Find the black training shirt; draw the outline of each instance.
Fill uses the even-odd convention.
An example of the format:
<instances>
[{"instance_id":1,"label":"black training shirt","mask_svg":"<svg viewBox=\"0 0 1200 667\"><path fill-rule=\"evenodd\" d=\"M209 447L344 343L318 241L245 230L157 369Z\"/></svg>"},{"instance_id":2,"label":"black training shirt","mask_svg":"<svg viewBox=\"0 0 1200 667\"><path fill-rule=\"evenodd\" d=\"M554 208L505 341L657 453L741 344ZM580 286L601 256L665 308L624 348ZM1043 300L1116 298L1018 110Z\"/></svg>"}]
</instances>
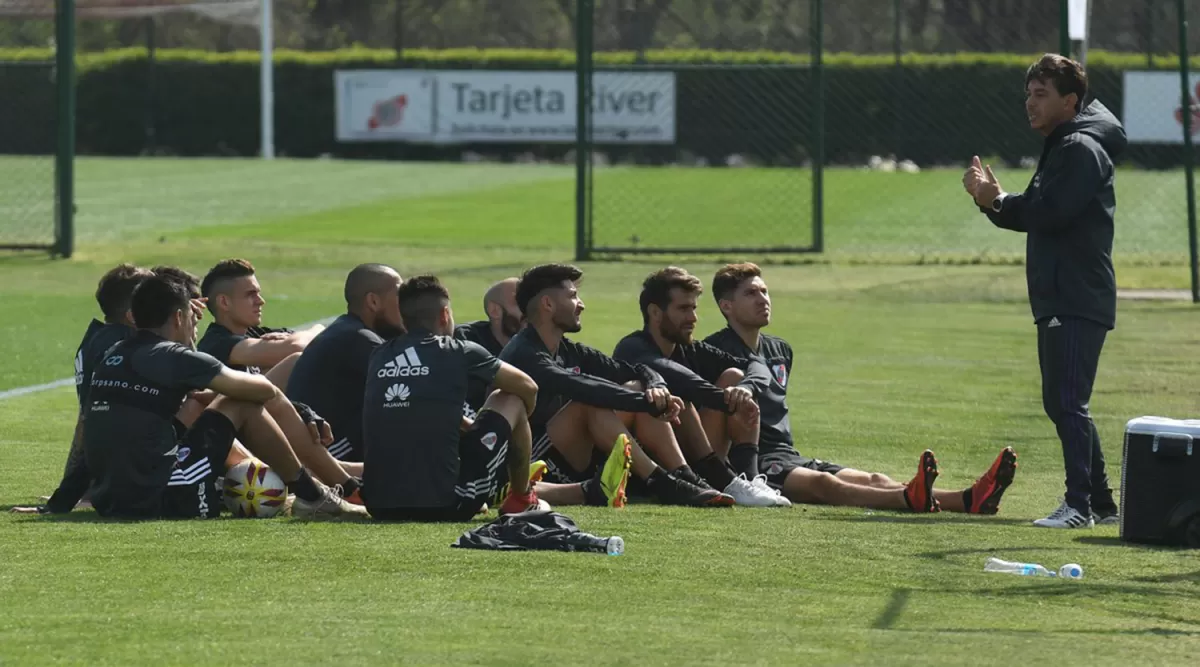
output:
<instances>
[{"instance_id":1,"label":"black training shirt","mask_svg":"<svg viewBox=\"0 0 1200 667\"><path fill-rule=\"evenodd\" d=\"M309 405L330 424L335 442L328 449L336 459L347 461L362 461L362 441L363 399L371 355L384 341L355 315L345 314L338 318L310 342L294 366L288 381L287 394L289 399Z\"/></svg>"},{"instance_id":2,"label":"black training shirt","mask_svg":"<svg viewBox=\"0 0 1200 667\"><path fill-rule=\"evenodd\" d=\"M727 327L707 337L704 341L735 356L756 356L766 363L770 375L769 388L758 396L760 415L760 438L759 449L761 454L787 449L794 449L794 442L790 428L789 411L786 400L786 392L793 365L793 351L789 344L781 338L766 334L760 334L759 350L751 350L732 328Z\"/></svg>"},{"instance_id":3,"label":"black training shirt","mask_svg":"<svg viewBox=\"0 0 1200 667\"><path fill-rule=\"evenodd\" d=\"M76 391L81 410L86 406L86 399L92 373L96 365L107 350L117 343L133 335L135 330L123 324L104 323L93 318L78 348L74 363Z\"/></svg>"},{"instance_id":4,"label":"black training shirt","mask_svg":"<svg viewBox=\"0 0 1200 667\"><path fill-rule=\"evenodd\" d=\"M499 356L504 346L494 337L489 320L484 320L460 325L455 328L454 337L460 340L473 342L481 346L494 356ZM474 420L490 392L490 383L485 383L476 378L472 378L469 383L468 394L464 407L464 415L470 419Z\"/></svg>"},{"instance_id":5,"label":"black training shirt","mask_svg":"<svg viewBox=\"0 0 1200 667\"><path fill-rule=\"evenodd\" d=\"M177 460L183 460L178 449L175 415L189 391L206 388L222 369L221 363L211 356L167 340L151 332L143 330L109 350L93 373L83 431L84 452L93 482L92 502L97 512L105 516L152 517L161 515L163 492L171 481Z\"/></svg>"},{"instance_id":6,"label":"black training shirt","mask_svg":"<svg viewBox=\"0 0 1200 667\"><path fill-rule=\"evenodd\" d=\"M230 356L234 347L242 341L252 338L260 338L265 334L274 332L291 333L289 328L274 329L265 327L249 327L246 334L235 334L229 329L218 323L214 322L209 324L203 336L197 343L197 349L212 356L230 368L255 374L262 374L262 369L257 366L246 366L230 363Z\"/></svg>"},{"instance_id":7,"label":"black training shirt","mask_svg":"<svg viewBox=\"0 0 1200 667\"><path fill-rule=\"evenodd\" d=\"M458 481L462 412L470 377L491 384L501 363L479 345L416 328L379 346L371 356L363 407L364 491L367 506L374 509L442 508L455 506L458 497L454 491Z\"/></svg>"},{"instance_id":8,"label":"black training shirt","mask_svg":"<svg viewBox=\"0 0 1200 667\"><path fill-rule=\"evenodd\" d=\"M663 377L647 366L618 361L591 347L563 338L553 356L534 328L526 327L512 338L501 353L500 359L527 373L538 386L537 405L529 421L534 428L542 427L571 400L587 405L626 412L660 413L641 391L636 391L622 386L625 382L640 381L646 389L667 387Z\"/></svg>"},{"instance_id":9,"label":"black training shirt","mask_svg":"<svg viewBox=\"0 0 1200 667\"><path fill-rule=\"evenodd\" d=\"M650 334L643 329L628 335L619 342L613 352L613 358L633 364L645 364L663 376L671 393L696 406L728 413L723 390L715 385L721 374L731 367L742 370L745 376L739 385L750 391L756 398L769 387L770 375L765 365L760 361L730 354L705 342L697 341L684 345L677 344L669 358L664 355Z\"/></svg>"}]
</instances>

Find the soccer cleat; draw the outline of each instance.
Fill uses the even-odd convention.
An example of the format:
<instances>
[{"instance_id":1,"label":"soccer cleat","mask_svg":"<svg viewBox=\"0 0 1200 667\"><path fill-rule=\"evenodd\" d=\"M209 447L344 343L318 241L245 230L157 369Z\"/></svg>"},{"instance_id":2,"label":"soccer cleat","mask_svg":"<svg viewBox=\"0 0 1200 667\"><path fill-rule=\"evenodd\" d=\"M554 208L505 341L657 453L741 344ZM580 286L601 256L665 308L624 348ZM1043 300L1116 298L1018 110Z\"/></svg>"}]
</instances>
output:
<instances>
[{"instance_id":1,"label":"soccer cleat","mask_svg":"<svg viewBox=\"0 0 1200 667\"><path fill-rule=\"evenodd\" d=\"M782 494L782 492L771 487L767 480L766 476L761 474L756 476L751 483L758 488L763 489L767 492L774 494L775 506L788 507L792 506L792 502Z\"/></svg>"},{"instance_id":2,"label":"soccer cleat","mask_svg":"<svg viewBox=\"0 0 1200 667\"><path fill-rule=\"evenodd\" d=\"M735 502L732 497L712 489L703 489L689 482L670 473L666 473L664 477L653 485L651 490L663 504L699 507L725 507L732 506Z\"/></svg>"},{"instance_id":3,"label":"soccer cleat","mask_svg":"<svg viewBox=\"0 0 1200 667\"><path fill-rule=\"evenodd\" d=\"M606 505L613 508L623 508L627 503L626 489L632 461L632 442L625 434L620 434L617 438L599 475L600 487L606 499Z\"/></svg>"},{"instance_id":4,"label":"soccer cleat","mask_svg":"<svg viewBox=\"0 0 1200 667\"><path fill-rule=\"evenodd\" d=\"M998 456L987 473L976 481L971 490L972 504L967 510L970 513L992 515L997 513L1002 495L1012 482L1017 468L1017 457L1014 450L1010 447L1006 447Z\"/></svg>"},{"instance_id":5,"label":"soccer cleat","mask_svg":"<svg viewBox=\"0 0 1200 667\"><path fill-rule=\"evenodd\" d=\"M1046 518L1035 520L1032 524L1038 527L1067 529L1082 528L1091 528L1095 525L1090 513L1086 516L1070 506L1063 500L1059 507Z\"/></svg>"},{"instance_id":6,"label":"soccer cleat","mask_svg":"<svg viewBox=\"0 0 1200 667\"><path fill-rule=\"evenodd\" d=\"M670 474L676 477L702 489L713 489L713 487L693 470L689 467L686 466L670 471Z\"/></svg>"},{"instance_id":7,"label":"soccer cleat","mask_svg":"<svg viewBox=\"0 0 1200 667\"><path fill-rule=\"evenodd\" d=\"M292 515L297 518L311 519L316 518L345 517L365 517L369 514L364 506L353 504L340 497L337 489L318 484L319 499L310 502L297 496L292 504Z\"/></svg>"},{"instance_id":8,"label":"soccer cleat","mask_svg":"<svg viewBox=\"0 0 1200 667\"><path fill-rule=\"evenodd\" d=\"M531 485L541 481L548 469L548 465L543 461L539 460L531 463L530 468L529 481Z\"/></svg>"},{"instance_id":9,"label":"soccer cleat","mask_svg":"<svg viewBox=\"0 0 1200 667\"><path fill-rule=\"evenodd\" d=\"M517 496L510 493L503 503L499 508L498 513L501 516L536 510L547 510L550 508L549 504L538 498L536 492L531 488L527 495L521 496Z\"/></svg>"},{"instance_id":10,"label":"soccer cleat","mask_svg":"<svg viewBox=\"0 0 1200 667\"><path fill-rule=\"evenodd\" d=\"M933 486L938 474L937 460L931 450L925 450L921 456L917 474L906 486L904 490L905 500L912 511L920 513L940 512L940 506L933 493Z\"/></svg>"},{"instance_id":11,"label":"soccer cleat","mask_svg":"<svg viewBox=\"0 0 1200 667\"><path fill-rule=\"evenodd\" d=\"M356 490L343 498L349 503L355 505L361 506L365 505L365 504L361 497L361 488Z\"/></svg>"},{"instance_id":12,"label":"soccer cleat","mask_svg":"<svg viewBox=\"0 0 1200 667\"><path fill-rule=\"evenodd\" d=\"M768 487L765 491L747 480L743 473L737 477L724 489L724 493L732 497L737 505L751 507L777 507L777 496L774 491Z\"/></svg>"}]
</instances>

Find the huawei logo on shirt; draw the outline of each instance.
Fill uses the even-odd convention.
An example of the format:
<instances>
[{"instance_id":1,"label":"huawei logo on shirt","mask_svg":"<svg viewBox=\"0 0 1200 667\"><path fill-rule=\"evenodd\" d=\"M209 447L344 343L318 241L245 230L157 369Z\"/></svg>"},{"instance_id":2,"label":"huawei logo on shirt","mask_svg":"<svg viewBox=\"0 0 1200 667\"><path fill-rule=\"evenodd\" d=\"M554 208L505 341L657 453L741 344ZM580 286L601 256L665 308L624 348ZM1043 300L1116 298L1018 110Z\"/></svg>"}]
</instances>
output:
<instances>
[{"instance_id":1,"label":"huawei logo on shirt","mask_svg":"<svg viewBox=\"0 0 1200 667\"><path fill-rule=\"evenodd\" d=\"M410 405L407 401L411 394L410 388L406 384L397 383L388 387L385 392L385 401L384 408L407 407Z\"/></svg>"}]
</instances>

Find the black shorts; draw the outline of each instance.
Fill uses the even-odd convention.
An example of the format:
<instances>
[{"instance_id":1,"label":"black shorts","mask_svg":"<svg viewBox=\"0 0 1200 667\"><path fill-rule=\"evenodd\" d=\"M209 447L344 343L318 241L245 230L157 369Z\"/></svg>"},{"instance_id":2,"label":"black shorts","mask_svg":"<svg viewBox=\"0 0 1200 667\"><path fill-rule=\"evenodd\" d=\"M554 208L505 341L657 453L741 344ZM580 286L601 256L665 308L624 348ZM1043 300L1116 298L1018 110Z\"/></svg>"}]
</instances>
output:
<instances>
[{"instance_id":1,"label":"black shorts","mask_svg":"<svg viewBox=\"0 0 1200 667\"><path fill-rule=\"evenodd\" d=\"M367 509L373 518L386 521L446 521L459 522L471 520L500 487L507 483L508 473L506 464L508 447L511 436L511 427L506 418L490 410L483 410L476 418L470 430L462 434L459 441L459 476L454 491L458 501L451 507L415 508L385 508L373 507L368 503Z\"/></svg>"},{"instance_id":2,"label":"black shorts","mask_svg":"<svg viewBox=\"0 0 1200 667\"><path fill-rule=\"evenodd\" d=\"M222 497L226 462L236 435L235 427L226 416L216 411L206 410L196 420L180 437L177 444L177 461L164 495L163 510L166 518L216 518L224 507Z\"/></svg>"},{"instance_id":3,"label":"black shorts","mask_svg":"<svg viewBox=\"0 0 1200 667\"><path fill-rule=\"evenodd\" d=\"M829 462L804 456L793 449L760 454L758 462L760 473L766 476L768 484L777 490L782 490L785 478L795 469L800 468L837 475L845 467Z\"/></svg>"}]
</instances>

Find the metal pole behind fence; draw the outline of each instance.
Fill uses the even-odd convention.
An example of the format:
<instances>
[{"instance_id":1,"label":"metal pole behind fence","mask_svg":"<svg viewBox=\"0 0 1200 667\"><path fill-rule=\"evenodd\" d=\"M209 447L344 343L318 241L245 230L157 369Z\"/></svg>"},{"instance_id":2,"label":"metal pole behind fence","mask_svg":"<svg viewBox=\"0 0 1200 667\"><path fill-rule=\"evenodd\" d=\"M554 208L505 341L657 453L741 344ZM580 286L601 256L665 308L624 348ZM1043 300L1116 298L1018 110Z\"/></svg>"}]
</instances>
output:
<instances>
[{"instance_id":1,"label":"metal pole behind fence","mask_svg":"<svg viewBox=\"0 0 1200 667\"><path fill-rule=\"evenodd\" d=\"M55 159L56 208L57 215L56 226L55 252L64 258L70 258L73 253L74 241L74 215L75 209L73 164L75 149L75 124L76 110L74 57L75 53L75 0L57 0L55 53L56 69L57 144Z\"/></svg>"},{"instance_id":2,"label":"metal pole behind fence","mask_svg":"<svg viewBox=\"0 0 1200 667\"><path fill-rule=\"evenodd\" d=\"M261 115L261 157L269 161L275 157L274 124L273 45L273 35L272 0L261 0L260 35L260 85Z\"/></svg>"},{"instance_id":3,"label":"metal pole behind fence","mask_svg":"<svg viewBox=\"0 0 1200 667\"><path fill-rule=\"evenodd\" d=\"M1188 35L1187 13L1184 0L1176 0L1179 29L1179 60L1182 118L1184 145L1184 161L1188 219L1190 274L1191 290L1193 303L1200 303L1200 274L1198 270L1197 236L1194 177L1194 157L1192 135L1193 105L1190 93L1190 78L1187 43Z\"/></svg>"},{"instance_id":4,"label":"metal pole behind fence","mask_svg":"<svg viewBox=\"0 0 1200 667\"><path fill-rule=\"evenodd\" d=\"M823 227L823 187L825 90L823 64L823 0L810 0L811 4L811 73L813 89L813 116L811 140L813 149L811 157L813 186L812 197L813 251L822 253L824 248Z\"/></svg>"},{"instance_id":5,"label":"metal pole behind fence","mask_svg":"<svg viewBox=\"0 0 1200 667\"><path fill-rule=\"evenodd\" d=\"M591 156L589 131L590 127L592 80L592 46L591 41L593 10L593 0L581 0L577 3L576 32L576 144L575 237L575 255L577 262L589 259L591 246L587 237L588 183Z\"/></svg>"},{"instance_id":6,"label":"metal pole behind fence","mask_svg":"<svg viewBox=\"0 0 1200 667\"><path fill-rule=\"evenodd\" d=\"M1069 28L1069 0L1060 0L1059 7L1059 51L1060 55L1067 57L1071 57L1071 44Z\"/></svg>"}]
</instances>

